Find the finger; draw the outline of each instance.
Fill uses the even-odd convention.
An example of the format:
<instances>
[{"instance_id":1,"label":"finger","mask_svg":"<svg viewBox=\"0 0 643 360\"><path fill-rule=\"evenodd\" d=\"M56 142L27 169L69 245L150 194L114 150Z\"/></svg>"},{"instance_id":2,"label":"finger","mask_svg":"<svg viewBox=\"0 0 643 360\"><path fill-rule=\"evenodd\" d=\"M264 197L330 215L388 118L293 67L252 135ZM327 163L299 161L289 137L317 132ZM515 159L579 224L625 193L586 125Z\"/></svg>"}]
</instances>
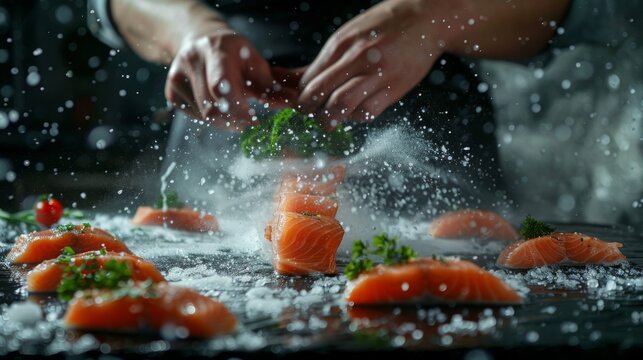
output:
<instances>
[{"instance_id":1,"label":"finger","mask_svg":"<svg viewBox=\"0 0 643 360\"><path fill-rule=\"evenodd\" d=\"M372 96L366 98L354 111L352 119L359 122L371 122L392 104L399 99L399 96L393 96L390 89L384 89L378 91Z\"/></svg>"},{"instance_id":2,"label":"finger","mask_svg":"<svg viewBox=\"0 0 643 360\"><path fill-rule=\"evenodd\" d=\"M271 70L273 78L280 83L286 87L293 89L299 89L299 84L304 72L305 72L307 68L305 65L304 67L294 68L293 69L281 67L273 67Z\"/></svg>"},{"instance_id":3,"label":"finger","mask_svg":"<svg viewBox=\"0 0 643 360\"><path fill-rule=\"evenodd\" d=\"M191 87L191 91L194 96L194 99L202 119L210 121L220 118L220 113L216 105L216 99L212 97L208 89L207 76L206 71L202 66L197 68L192 68L188 75L189 77Z\"/></svg>"},{"instance_id":4,"label":"finger","mask_svg":"<svg viewBox=\"0 0 643 360\"><path fill-rule=\"evenodd\" d=\"M194 103L193 96L190 91L189 95L182 89L174 87L170 90L176 95L174 95L179 101L175 102L178 104L177 108L185 113L190 117L196 119L201 119L201 115L196 104Z\"/></svg>"},{"instance_id":5,"label":"finger","mask_svg":"<svg viewBox=\"0 0 643 360\"><path fill-rule=\"evenodd\" d=\"M245 78L250 81L250 85L248 86L256 98L260 99L269 93L275 92L274 85L275 85L274 78L268 63L256 50L254 50L244 65L244 70L243 74Z\"/></svg>"},{"instance_id":6,"label":"finger","mask_svg":"<svg viewBox=\"0 0 643 360\"><path fill-rule=\"evenodd\" d=\"M334 91L330 96L327 102L324 106L324 113L333 118L339 121L349 119L357 107L368 97L375 94L378 89L378 85L383 88L382 79L374 75L369 74L355 77L349 80Z\"/></svg>"},{"instance_id":7,"label":"finger","mask_svg":"<svg viewBox=\"0 0 643 360\"><path fill-rule=\"evenodd\" d=\"M346 50L351 46L352 42L350 41L341 41L337 35L334 35L329 38L318 55L310 66L306 70L303 75L300 82L301 87L304 88L311 80L315 78L330 66L341 58Z\"/></svg>"},{"instance_id":8,"label":"finger","mask_svg":"<svg viewBox=\"0 0 643 360\"><path fill-rule=\"evenodd\" d=\"M350 79L361 74L365 69L363 65L360 61L356 61L350 56L346 56L339 61L328 68L319 75L310 81L302 91L298 101L304 111L313 113L318 111L327 101L331 93Z\"/></svg>"},{"instance_id":9,"label":"finger","mask_svg":"<svg viewBox=\"0 0 643 360\"><path fill-rule=\"evenodd\" d=\"M273 67L271 70L272 76L275 82L281 86L275 90L275 92L269 95L266 100L269 106L284 106L295 107L297 106L298 98L300 93L299 88L299 82L305 70L305 67L291 69L280 67Z\"/></svg>"},{"instance_id":10,"label":"finger","mask_svg":"<svg viewBox=\"0 0 643 360\"><path fill-rule=\"evenodd\" d=\"M205 70L205 74L207 81L207 86L208 96L216 101L214 103L218 113L215 120L218 126L228 122L243 127L250 121L249 109L244 94L244 88L240 65L226 57L216 56L208 59Z\"/></svg>"},{"instance_id":11,"label":"finger","mask_svg":"<svg viewBox=\"0 0 643 360\"><path fill-rule=\"evenodd\" d=\"M185 74L174 69L171 69L166 80L164 92L166 99L177 108L185 112L193 118L202 118L194 101L194 97L191 92L190 88L189 81Z\"/></svg>"}]
</instances>

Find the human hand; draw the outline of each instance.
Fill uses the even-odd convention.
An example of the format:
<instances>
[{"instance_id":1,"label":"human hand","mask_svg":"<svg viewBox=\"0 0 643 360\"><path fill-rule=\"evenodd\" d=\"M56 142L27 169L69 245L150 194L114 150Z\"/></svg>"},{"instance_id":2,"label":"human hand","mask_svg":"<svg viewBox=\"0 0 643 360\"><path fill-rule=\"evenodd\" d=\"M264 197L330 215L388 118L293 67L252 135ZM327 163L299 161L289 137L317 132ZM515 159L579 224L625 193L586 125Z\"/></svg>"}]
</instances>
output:
<instances>
[{"instance_id":1,"label":"human hand","mask_svg":"<svg viewBox=\"0 0 643 360\"><path fill-rule=\"evenodd\" d=\"M283 77L294 78L294 73L280 69L271 69L267 62L247 39L224 26L193 36L186 37L173 60L166 80L165 93L168 100L195 118L204 119L215 126L229 130L238 131L249 125L254 113L248 106L247 98L255 98L271 106L276 106L292 103L297 97L298 91L290 87L291 80L285 81Z\"/></svg>"},{"instance_id":2,"label":"human hand","mask_svg":"<svg viewBox=\"0 0 643 360\"><path fill-rule=\"evenodd\" d=\"M415 0L389 0L375 6L346 23L329 38L317 57L303 75L300 84L302 91L298 101L303 110L314 114L328 130L344 120L371 121L410 90L424 78L442 51L438 40L428 33L427 25L430 21L423 2Z\"/></svg>"}]
</instances>

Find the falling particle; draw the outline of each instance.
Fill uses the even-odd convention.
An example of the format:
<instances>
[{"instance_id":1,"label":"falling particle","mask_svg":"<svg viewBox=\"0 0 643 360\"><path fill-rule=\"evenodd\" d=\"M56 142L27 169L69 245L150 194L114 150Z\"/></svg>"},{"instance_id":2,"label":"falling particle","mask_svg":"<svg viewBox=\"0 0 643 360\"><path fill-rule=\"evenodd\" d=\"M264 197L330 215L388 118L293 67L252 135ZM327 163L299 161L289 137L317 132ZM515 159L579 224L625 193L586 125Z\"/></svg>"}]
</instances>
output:
<instances>
[{"instance_id":1,"label":"falling particle","mask_svg":"<svg viewBox=\"0 0 643 360\"><path fill-rule=\"evenodd\" d=\"M26 78L26 81L29 86L35 86L39 84L41 79L41 78L38 72L37 71L33 71L28 74Z\"/></svg>"},{"instance_id":2,"label":"falling particle","mask_svg":"<svg viewBox=\"0 0 643 360\"><path fill-rule=\"evenodd\" d=\"M607 82L610 89L616 90L619 88L620 84L621 81L619 76L615 74L613 74L608 77Z\"/></svg>"},{"instance_id":3,"label":"falling particle","mask_svg":"<svg viewBox=\"0 0 643 360\"><path fill-rule=\"evenodd\" d=\"M7 171L5 175L5 177L6 181L11 183L11 182L15 181L16 177L16 173L12 171Z\"/></svg>"},{"instance_id":4,"label":"falling particle","mask_svg":"<svg viewBox=\"0 0 643 360\"><path fill-rule=\"evenodd\" d=\"M571 86L571 81L567 79L564 79L561 83L561 88L565 90L569 89Z\"/></svg>"},{"instance_id":5,"label":"falling particle","mask_svg":"<svg viewBox=\"0 0 643 360\"><path fill-rule=\"evenodd\" d=\"M43 52L42 48L36 48L33 52L34 57L35 56L38 56L42 54Z\"/></svg>"},{"instance_id":6,"label":"falling particle","mask_svg":"<svg viewBox=\"0 0 643 360\"><path fill-rule=\"evenodd\" d=\"M119 96L124 97L127 95L127 91L123 89L122 88L119 92Z\"/></svg>"},{"instance_id":7,"label":"falling particle","mask_svg":"<svg viewBox=\"0 0 643 360\"><path fill-rule=\"evenodd\" d=\"M381 59L381 54L379 50L375 48L372 48L367 51L367 60L371 63L378 63Z\"/></svg>"},{"instance_id":8,"label":"falling particle","mask_svg":"<svg viewBox=\"0 0 643 360\"><path fill-rule=\"evenodd\" d=\"M229 103L225 98L221 98L218 102L218 108L221 113L227 113L229 110Z\"/></svg>"},{"instance_id":9,"label":"falling particle","mask_svg":"<svg viewBox=\"0 0 643 360\"><path fill-rule=\"evenodd\" d=\"M250 56L250 50L246 47L242 47L240 50L240 55L241 59L248 59Z\"/></svg>"},{"instance_id":10,"label":"falling particle","mask_svg":"<svg viewBox=\"0 0 643 360\"><path fill-rule=\"evenodd\" d=\"M540 336L539 335L536 331L529 331L526 335L526 340L531 343L534 343L538 341Z\"/></svg>"},{"instance_id":11,"label":"falling particle","mask_svg":"<svg viewBox=\"0 0 643 360\"><path fill-rule=\"evenodd\" d=\"M121 189L117 191L117 194L120 195L123 193L123 190Z\"/></svg>"},{"instance_id":12,"label":"falling particle","mask_svg":"<svg viewBox=\"0 0 643 360\"><path fill-rule=\"evenodd\" d=\"M231 89L231 86L229 81L225 79L222 79L218 86L219 92L223 95L229 94Z\"/></svg>"},{"instance_id":13,"label":"falling particle","mask_svg":"<svg viewBox=\"0 0 643 360\"><path fill-rule=\"evenodd\" d=\"M80 196L82 199L86 199L86 194L85 192L81 192L80 195Z\"/></svg>"}]
</instances>

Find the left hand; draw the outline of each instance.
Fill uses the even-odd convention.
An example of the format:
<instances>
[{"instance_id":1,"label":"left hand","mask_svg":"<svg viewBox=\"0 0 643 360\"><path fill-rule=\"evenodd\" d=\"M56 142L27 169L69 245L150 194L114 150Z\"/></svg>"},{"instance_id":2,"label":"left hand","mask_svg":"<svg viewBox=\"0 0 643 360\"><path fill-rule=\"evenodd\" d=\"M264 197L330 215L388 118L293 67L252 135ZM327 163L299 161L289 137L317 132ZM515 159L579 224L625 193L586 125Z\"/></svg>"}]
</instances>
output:
<instances>
[{"instance_id":1,"label":"left hand","mask_svg":"<svg viewBox=\"0 0 643 360\"><path fill-rule=\"evenodd\" d=\"M416 0L389 0L375 6L346 23L331 36L315 60L307 69L302 77L300 85L302 92L298 100L303 110L315 114L319 121L329 130L343 120L371 121L392 104L401 98L424 78L443 51L435 34L429 33L431 21L426 9L426 4Z\"/></svg>"}]
</instances>

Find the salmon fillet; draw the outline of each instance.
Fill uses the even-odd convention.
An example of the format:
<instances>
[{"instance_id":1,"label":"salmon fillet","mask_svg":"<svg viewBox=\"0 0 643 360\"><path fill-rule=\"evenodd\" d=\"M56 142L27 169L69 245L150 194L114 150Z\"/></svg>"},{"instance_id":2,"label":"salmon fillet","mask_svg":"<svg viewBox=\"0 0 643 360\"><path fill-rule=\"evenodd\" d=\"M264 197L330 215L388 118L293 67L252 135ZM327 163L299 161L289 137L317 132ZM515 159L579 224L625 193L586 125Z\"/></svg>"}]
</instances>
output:
<instances>
[{"instance_id":1,"label":"salmon fillet","mask_svg":"<svg viewBox=\"0 0 643 360\"><path fill-rule=\"evenodd\" d=\"M138 208L136 213L132 220L132 224L138 225L166 226L169 228L193 232L206 232L211 231L215 232L219 230L219 225L217 219L211 214L187 208L169 208L165 210L150 207L142 206Z\"/></svg>"},{"instance_id":2,"label":"salmon fillet","mask_svg":"<svg viewBox=\"0 0 643 360\"><path fill-rule=\"evenodd\" d=\"M94 227L87 227L83 225L76 225L71 230L60 231L53 229L30 233L19 236L15 244L7 256L8 261L15 264L28 263L39 263L46 260L57 258L65 247L69 247L73 249L75 253L81 253L99 250L103 248L108 251L119 252L130 254L132 253L123 242L104 230Z\"/></svg>"},{"instance_id":3,"label":"salmon fillet","mask_svg":"<svg viewBox=\"0 0 643 360\"><path fill-rule=\"evenodd\" d=\"M514 269L527 269L541 266L557 264L592 264L611 265L627 259L619 250L623 245L617 242L606 242L596 238L579 233L554 233L534 239L517 241L509 245L502 251L497 260L497 265Z\"/></svg>"},{"instance_id":4,"label":"salmon fillet","mask_svg":"<svg viewBox=\"0 0 643 360\"><path fill-rule=\"evenodd\" d=\"M490 211L475 209L464 209L445 213L433 220L429 227L429 232L432 237L445 239L452 238L462 239L467 238L507 240L518 240L520 236L516 230L500 215Z\"/></svg>"},{"instance_id":5,"label":"salmon fillet","mask_svg":"<svg viewBox=\"0 0 643 360\"><path fill-rule=\"evenodd\" d=\"M380 265L365 273L360 274L357 279L348 284L346 301L352 305L370 305L390 303L402 303L424 301L454 304L519 304L523 302L522 297L513 289L500 279L470 261L450 259L440 260L429 258L421 258L403 264L390 266Z\"/></svg>"},{"instance_id":6,"label":"salmon fillet","mask_svg":"<svg viewBox=\"0 0 643 360\"><path fill-rule=\"evenodd\" d=\"M78 293L70 303L64 318L64 323L73 328L88 330L117 331L137 331L146 330L159 331L166 326L181 327L186 329L190 337L206 338L233 332L236 327L236 317L221 303L190 289L164 283L153 284L149 289L137 282L129 293L125 293L121 290L87 290Z\"/></svg>"},{"instance_id":7,"label":"salmon fillet","mask_svg":"<svg viewBox=\"0 0 643 360\"><path fill-rule=\"evenodd\" d=\"M149 280L156 282L166 281L164 277L152 263L134 255L112 252L108 252L104 255L96 251L92 251L75 255L71 257L71 262L77 266L81 265L84 262L96 262L99 268L103 268L106 262L113 261L126 262L132 274L132 280L140 281ZM42 262L27 274L27 291L32 292L44 293L51 292L55 292L62 279L64 270L67 265L58 262L56 258Z\"/></svg>"},{"instance_id":8,"label":"salmon fillet","mask_svg":"<svg viewBox=\"0 0 643 360\"><path fill-rule=\"evenodd\" d=\"M334 218L323 216L313 216L289 212L278 213L275 224L271 228L270 234L273 246L273 261L275 269L279 274L294 275L304 275L314 273L332 274L336 273L336 253L344 235L344 231L340 223Z\"/></svg>"},{"instance_id":9,"label":"salmon fillet","mask_svg":"<svg viewBox=\"0 0 643 360\"><path fill-rule=\"evenodd\" d=\"M292 192L281 193L280 201L278 205L277 212L292 212L308 214L325 216L334 218L338 210L338 199L334 196L321 196L301 194Z\"/></svg>"}]
</instances>

